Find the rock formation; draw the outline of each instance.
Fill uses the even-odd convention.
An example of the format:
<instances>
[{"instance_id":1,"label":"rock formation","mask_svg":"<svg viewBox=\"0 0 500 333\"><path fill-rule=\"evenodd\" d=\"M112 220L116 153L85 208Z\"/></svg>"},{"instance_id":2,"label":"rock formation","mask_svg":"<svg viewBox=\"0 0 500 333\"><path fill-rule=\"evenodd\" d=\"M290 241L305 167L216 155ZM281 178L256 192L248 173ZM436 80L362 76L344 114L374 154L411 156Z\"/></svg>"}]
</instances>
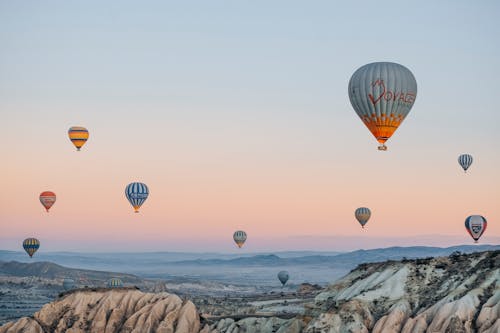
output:
<instances>
[{"instance_id":1,"label":"rock formation","mask_svg":"<svg viewBox=\"0 0 500 333\"><path fill-rule=\"evenodd\" d=\"M70 333L83 332L97 332L104 333L127 332L190 333L199 331L200 327L199 316L193 303L181 300L178 296L166 293L145 293L132 288L78 290L66 294L54 302L47 304L31 318L24 317L17 321L8 323L0 328L0 333L23 332L43 333L48 332L66 332Z\"/></svg>"},{"instance_id":2,"label":"rock formation","mask_svg":"<svg viewBox=\"0 0 500 333\"><path fill-rule=\"evenodd\" d=\"M267 304L267 299L251 302L236 298L225 298L221 300L226 310L231 308L245 310L214 316L218 305L207 297L202 318L193 303L166 292L154 293L144 293L134 288L103 289L81 289L62 294L59 299L46 305L32 317L25 317L0 327L0 333L24 332L28 333L69 332L96 332L111 333L115 332L224 333L345 333L350 332L397 333L451 332L462 333L500 333L500 250L465 255L458 253L445 257L363 264L332 285L326 288L299 312L285 312L281 310L266 314L257 312L257 304ZM314 288L304 284L301 288L309 294Z\"/></svg>"},{"instance_id":3,"label":"rock formation","mask_svg":"<svg viewBox=\"0 0 500 333\"><path fill-rule=\"evenodd\" d=\"M377 264L363 264L335 284L316 296L314 304L310 306L306 314L313 318L306 328L304 332L365 332L382 333L401 332L405 333L436 332L473 332L496 333L500 332L500 251L464 255L456 254L446 257L388 262Z\"/></svg>"}]
</instances>

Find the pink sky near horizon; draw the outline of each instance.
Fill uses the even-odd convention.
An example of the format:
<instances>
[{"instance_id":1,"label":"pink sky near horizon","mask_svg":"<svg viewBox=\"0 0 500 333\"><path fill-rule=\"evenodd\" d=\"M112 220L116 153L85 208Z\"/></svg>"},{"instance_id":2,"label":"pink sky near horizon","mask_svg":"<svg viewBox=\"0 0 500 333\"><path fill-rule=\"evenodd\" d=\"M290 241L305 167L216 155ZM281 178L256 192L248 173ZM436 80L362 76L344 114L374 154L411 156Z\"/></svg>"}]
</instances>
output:
<instances>
[{"instance_id":1,"label":"pink sky near horizon","mask_svg":"<svg viewBox=\"0 0 500 333\"><path fill-rule=\"evenodd\" d=\"M329 244L320 237L351 237L353 244L391 245L383 239L405 239L410 246L412 236L424 243L437 244L446 236L443 245L473 243L463 225L467 215L482 214L489 222L483 240L498 244L500 237L500 141L497 82L500 71L500 47L495 43L500 25L495 15L497 4L451 6L412 4L413 18L404 21L406 29L391 29L398 7L387 7L384 16L361 13L355 4L331 8L331 4L270 6L267 11L245 4L193 10L159 3L147 8L128 3L116 11L94 13L102 4L90 1L87 5L67 4L55 11L53 5L37 7L0 3L0 41L5 48L0 57L1 166L0 219L0 249L16 249L13 240L34 236L45 240L41 246L51 250L126 250L130 248L172 251L178 249L233 251L232 233L239 228L248 232L249 250L258 251L258 246L284 250L305 249L338 250L354 248L351 243ZM388 152L377 152L377 143L353 111L346 92L349 78L358 67L373 61L396 61L412 69L418 84L417 100L410 114L388 143ZM125 185L136 180L148 184L150 196L137 215L124 196ZM70 126L86 126L91 136L81 152L77 153L66 135ZM375 25L393 32L394 45L389 39L378 41L362 33ZM48 190L55 191L58 200L47 215L38 200L39 193ZM362 230L352 214L361 205L373 210L366 230ZM472 153L475 161L466 175L456 161L460 153ZM354 15L365 15L356 29L346 29ZM420 235L436 235L425 242Z\"/></svg>"}]
</instances>

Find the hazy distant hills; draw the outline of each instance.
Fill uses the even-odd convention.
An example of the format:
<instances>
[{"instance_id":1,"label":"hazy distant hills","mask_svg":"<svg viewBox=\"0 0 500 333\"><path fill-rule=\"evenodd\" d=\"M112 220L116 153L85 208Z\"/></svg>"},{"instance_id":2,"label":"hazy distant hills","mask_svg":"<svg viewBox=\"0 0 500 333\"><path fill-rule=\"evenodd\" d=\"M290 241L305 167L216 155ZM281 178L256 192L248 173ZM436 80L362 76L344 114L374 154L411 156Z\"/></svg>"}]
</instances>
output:
<instances>
[{"instance_id":1,"label":"hazy distant hills","mask_svg":"<svg viewBox=\"0 0 500 333\"><path fill-rule=\"evenodd\" d=\"M31 268L34 274L37 270L46 270L49 261L55 263L48 271L58 272L58 265L74 268L73 274L78 275L82 269L98 271L123 272L136 275L143 278L178 279L186 279L232 283L242 285L250 285L273 286L279 283L276 277L277 272L284 269L290 272L290 285L306 282L325 284L343 276L358 265L364 263L427 257L446 256L456 251L467 253L500 249L500 245L462 245L445 248L419 246L411 247L395 247L348 252L344 253L301 251L269 253L247 253L243 251L231 254L158 252L150 253L82 253L60 252L37 252L32 260L25 253L10 251L0 251L0 261L14 261L36 263L42 265Z\"/></svg>"},{"instance_id":2,"label":"hazy distant hills","mask_svg":"<svg viewBox=\"0 0 500 333\"><path fill-rule=\"evenodd\" d=\"M120 273L88 270L68 268L52 263L46 262L23 263L15 261L6 262L0 261L0 275L24 277L32 276L50 279L56 279L71 278L77 281L82 280L89 281L94 280L105 281L113 277L120 277L124 282L133 283L138 283L142 280L135 275Z\"/></svg>"},{"instance_id":3,"label":"hazy distant hills","mask_svg":"<svg viewBox=\"0 0 500 333\"><path fill-rule=\"evenodd\" d=\"M281 266L306 265L335 264L346 264L349 266L370 262L374 262L390 260L399 260L405 258L416 258L440 256L446 256L456 251L464 253L470 253L483 251L496 250L500 249L500 245L464 245L445 248L418 246L414 247L393 247L380 249L366 250L361 250L333 255L312 255L284 258L277 255L257 255L250 257L242 257L231 259L207 259L189 260L172 262L173 265L202 265L206 266L221 265L252 266L281 265Z\"/></svg>"}]
</instances>

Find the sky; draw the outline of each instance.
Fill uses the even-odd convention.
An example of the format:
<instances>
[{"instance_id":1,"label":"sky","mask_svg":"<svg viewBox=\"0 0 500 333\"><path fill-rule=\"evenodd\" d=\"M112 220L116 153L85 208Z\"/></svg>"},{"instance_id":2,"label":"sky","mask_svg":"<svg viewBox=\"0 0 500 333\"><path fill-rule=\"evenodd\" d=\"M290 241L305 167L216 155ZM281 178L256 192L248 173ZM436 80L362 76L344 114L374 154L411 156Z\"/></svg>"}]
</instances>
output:
<instances>
[{"instance_id":1,"label":"sky","mask_svg":"<svg viewBox=\"0 0 500 333\"><path fill-rule=\"evenodd\" d=\"M500 113L497 100L500 71L500 3L496 1L424 1L403 3L399 1L140 1L0 1L0 154L1 158L0 227L0 249L20 250L23 238L37 237L46 251L237 251L231 237L235 230L244 229L249 237L244 251L293 250L340 250L397 245L448 245L473 243L463 225L467 215L484 214L489 225L480 243L500 244ZM377 61L397 62L411 69L419 85L416 101L408 117L387 143L389 151L379 152L376 141L352 109L346 90L350 76L362 65ZM151 194L137 215L124 197L125 186L134 180L148 184ZM77 153L66 135L70 126L86 126L91 134L88 143ZM47 214L37 199L40 191L54 190L58 200ZM363 231L352 214L359 206L371 207L372 217ZM466 175L457 163L459 153L472 153L474 162Z\"/></svg>"}]
</instances>

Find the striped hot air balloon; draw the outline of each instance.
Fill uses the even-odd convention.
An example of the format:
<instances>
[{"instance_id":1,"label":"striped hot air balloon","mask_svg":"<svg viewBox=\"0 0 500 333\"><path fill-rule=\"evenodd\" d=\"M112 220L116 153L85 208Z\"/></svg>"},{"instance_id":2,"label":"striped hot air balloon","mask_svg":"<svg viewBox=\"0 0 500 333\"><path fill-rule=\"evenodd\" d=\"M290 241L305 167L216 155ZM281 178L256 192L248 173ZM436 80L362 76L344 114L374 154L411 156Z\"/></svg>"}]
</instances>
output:
<instances>
[{"instance_id":1,"label":"striped hot air balloon","mask_svg":"<svg viewBox=\"0 0 500 333\"><path fill-rule=\"evenodd\" d=\"M49 211L49 210L53 205L56 201L56 194L53 192L49 191L45 191L40 194L39 199L41 203L45 208L48 213Z\"/></svg>"},{"instance_id":2,"label":"striped hot air balloon","mask_svg":"<svg viewBox=\"0 0 500 333\"><path fill-rule=\"evenodd\" d=\"M121 279L117 278L111 278L107 283L108 288L116 288L123 287L123 283Z\"/></svg>"},{"instance_id":3,"label":"striped hot air balloon","mask_svg":"<svg viewBox=\"0 0 500 333\"><path fill-rule=\"evenodd\" d=\"M40 247L40 243L38 239L34 238L28 238L23 241L23 247L30 257L30 259L39 248Z\"/></svg>"},{"instance_id":4,"label":"striped hot air balloon","mask_svg":"<svg viewBox=\"0 0 500 333\"><path fill-rule=\"evenodd\" d=\"M352 76L349 83L348 90L350 101L355 111L370 131L380 144L378 150L386 150L385 142L390 138L411 110L416 98L417 90L417 84L415 78L409 69L399 64L388 62L377 62L365 65L356 70Z\"/></svg>"},{"instance_id":5,"label":"striped hot air balloon","mask_svg":"<svg viewBox=\"0 0 500 333\"><path fill-rule=\"evenodd\" d=\"M458 157L458 162L461 166L463 168L464 172L466 172L473 162L473 157L469 154L463 154Z\"/></svg>"},{"instance_id":6,"label":"striped hot air balloon","mask_svg":"<svg viewBox=\"0 0 500 333\"><path fill-rule=\"evenodd\" d=\"M139 213L139 209L146 200L149 194L149 190L146 184L138 182L133 182L126 186L125 195L128 200L134 209L135 213Z\"/></svg>"},{"instance_id":7,"label":"striped hot air balloon","mask_svg":"<svg viewBox=\"0 0 500 333\"><path fill-rule=\"evenodd\" d=\"M245 231L237 230L239 231L234 232L233 237L233 239L239 248L241 248L245 242L247 238L247 235Z\"/></svg>"},{"instance_id":8,"label":"striped hot air balloon","mask_svg":"<svg viewBox=\"0 0 500 333\"><path fill-rule=\"evenodd\" d=\"M485 231L487 226L487 221L483 216L479 215L472 215L468 217L467 217L465 221L465 227L468 233L469 233L476 243Z\"/></svg>"},{"instance_id":9,"label":"striped hot air balloon","mask_svg":"<svg viewBox=\"0 0 500 333\"><path fill-rule=\"evenodd\" d=\"M371 212L369 208L364 207L360 207L355 210L355 216L359 223L361 224L362 228L364 228L364 225L367 223L371 216Z\"/></svg>"},{"instance_id":10,"label":"striped hot air balloon","mask_svg":"<svg viewBox=\"0 0 500 333\"><path fill-rule=\"evenodd\" d=\"M87 141L89 137L89 133L87 129L83 127L77 126L73 126L68 130L68 134L69 138L74 145L77 149L77 151L80 151L80 149Z\"/></svg>"}]
</instances>

